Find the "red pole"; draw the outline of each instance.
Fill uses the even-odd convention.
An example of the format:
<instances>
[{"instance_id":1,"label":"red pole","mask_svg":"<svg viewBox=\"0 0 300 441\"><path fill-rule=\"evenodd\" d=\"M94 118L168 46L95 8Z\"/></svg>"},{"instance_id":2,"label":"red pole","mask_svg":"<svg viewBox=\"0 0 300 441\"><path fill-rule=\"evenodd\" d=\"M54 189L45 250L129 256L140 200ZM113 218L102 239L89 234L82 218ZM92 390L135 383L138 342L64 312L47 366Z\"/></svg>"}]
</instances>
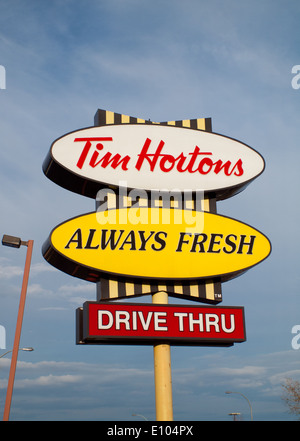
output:
<instances>
[{"instance_id":1,"label":"red pole","mask_svg":"<svg viewBox=\"0 0 300 441\"><path fill-rule=\"evenodd\" d=\"M12 396L13 390L16 367L19 347L24 310L29 276L31 259L33 246L33 240L29 240L27 243L27 249L22 286L20 298L19 309L16 328L14 343L11 362L8 384L3 419L3 421L9 421L9 416Z\"/></svg>"}]
</instances>

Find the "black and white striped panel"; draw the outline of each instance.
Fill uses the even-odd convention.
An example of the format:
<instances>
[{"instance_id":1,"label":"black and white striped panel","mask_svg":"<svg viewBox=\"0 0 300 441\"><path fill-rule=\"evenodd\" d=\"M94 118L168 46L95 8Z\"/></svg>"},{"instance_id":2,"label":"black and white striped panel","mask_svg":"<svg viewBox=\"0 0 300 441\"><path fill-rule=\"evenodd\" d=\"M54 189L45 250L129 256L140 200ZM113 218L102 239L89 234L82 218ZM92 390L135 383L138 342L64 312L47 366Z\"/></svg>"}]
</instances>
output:
<instances>
[{"instance_id":1,"label":"black and white striped panel","mask_svg":"<svg viewBox=\"0 0 300 441\"><path fill-rule=\"evenodd\" d=\"M215 304L222 301L222 288L220 280L211 280L207 279L194 282L174 283L165 285L157 283L145 284L117 280L101 279L97 284L97 300L101 301L114 300L128 298L135 296L150 295L160 291L166 292L171 296L207 303ZM179 127L183 127L200 130L212 131L211 118L204 118L156 123L151 121L133 117L104 110L98 109L95 115L94 122L94 126L100 126L112 124L154 124L169 125ZM128 195L121 196L112 191L108 192L104 200L96 201L96 210L116 208L131 207L133 202L135 205L138 201L132 201ZM200 210L216 213L216 199L202 199ZM192 198L190 200L184 199L181 206L185 209L197 210L196 202ZM149 200L140 199L138 203L142 206L149 206ZM169 202L172 208L176 209L176 200ZM163 206L161 200L156 200L156 206Z\"/></svg>"}]
</instances>

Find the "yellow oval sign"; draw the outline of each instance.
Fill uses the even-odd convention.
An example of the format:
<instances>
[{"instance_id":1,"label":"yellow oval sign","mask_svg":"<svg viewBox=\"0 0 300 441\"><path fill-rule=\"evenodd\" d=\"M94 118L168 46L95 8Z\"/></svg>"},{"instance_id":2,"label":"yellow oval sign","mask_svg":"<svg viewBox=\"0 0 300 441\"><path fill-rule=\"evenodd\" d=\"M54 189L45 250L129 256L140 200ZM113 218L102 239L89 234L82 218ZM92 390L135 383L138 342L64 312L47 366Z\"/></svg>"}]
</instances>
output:
<instances>
[{"instance_id":1,"label":"yellow oval sign","mask_svg":"<svg viewBox=\"0 0 300 441\"><path fill-rule=\"evenodd\" d=\"M136 208L132 207L91 213L79 216L62 223L53 230L43 248L43 256L52 265L71 275L95 282L103 277L131 280L141 279L146 280L182 281L209 278L218 278L223 281L233 278L265 259L271 253L271 245L267 237L249 225L227 217L207 212L197 212L190 210L140 207Z\"/></svg>"}]
</instances>

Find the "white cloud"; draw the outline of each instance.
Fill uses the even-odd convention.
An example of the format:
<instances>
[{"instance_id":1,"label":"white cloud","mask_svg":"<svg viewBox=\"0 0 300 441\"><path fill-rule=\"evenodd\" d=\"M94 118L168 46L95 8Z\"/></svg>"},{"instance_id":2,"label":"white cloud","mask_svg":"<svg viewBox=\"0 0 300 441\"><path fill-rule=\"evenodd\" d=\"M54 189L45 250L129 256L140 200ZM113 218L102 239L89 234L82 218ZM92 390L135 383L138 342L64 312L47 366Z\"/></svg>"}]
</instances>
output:
<instances>
[{"instance_id":1,"label":"white cloud","mask_svg":"<svg viewBox=\"0 0 300 441\"><path fill-rule=\"evenodd\" d=\"M48 289L42 288L44 287L40 284L38 283L34 283L29 285L27 291L28 295L35 296L47 295L47 296L52 294L52 291Z\"/></svg>"},{"instance_id":2,"label":"white cloud","mask_svg":"<svg viewBox=\"0 0 300 441\"><path fill-rule=\"evenodd\" d=\"M14 265L7 265L5 266L1 265L0 268L0 279L10 279L16 277L22 276L25 269Z\"/></svg>"},{"instance_id":3,"label":"white cloud","mask_svg":"<svg viewBox=\"0 0 300 441\"><path fill-rule=\"evenodd\" d=\"M28 388L36 386L40 386L42 387L47 386L51 387L67 385L81 381L83 381L83 377L79 375L68 375L70 374L62 375L58 375L60 376L50 374L46 376L41 376L34 379L28 379L18 380L14 383L16 388Z\"/></svg>"},{"instance_id":4,"label":"white cloud","mask_svg":"<svg viewBox=\"0 0 300 441\"><path fill-rule=\"evenodd\" d=\"M228 368L224 367L216 368L212 369L213 373L220 375L231 376L235 377L242 376L256 376L264 374L266 372L266 368L265 367L257 366L244 366L240 368Z\"/></svg>"},{"instance_id":5,"label":"white cloud","mask_svg":"<svg viewBox=\"0 0 300 441\"><path fill-rule=\"evenodd\" d=\"M59 307L53 306L49 306L47 307L42 307L38 309L41 311L65 311L69 308L65 307Z\"/></svg>"},{"instance_id":6,"label":"white cloud","mask_svg":"<svg viewBox=\"0 0 300 441\"><path fill-rule=\"evenodd\" d=\"M97 286L93 283L83 282L79 284L66 284L59 287L59 290L62 294L69 295L75 292L84 293L94 292Z\"/></svg>"},{"instance_id":7,"label":"white cloud","mask_svg":"<svg viewBox=\"0 0 300 441\"><path fill-rule=\"evenodd\" d=\"M275 386L279 384L283 384L287 378L291 378L299 381L300 377L300 370L298 369L294 369L292 370L288 370L284 372L281 372L271 376L270 379L270 383L274 385Z\"/></svg>"},{"instance_id":8,"label":"white cloud","mask_svg":"<svg viewBox=\"0 0 300 441\"><path fill-rule=\"evenodd\" d=\"M46 263L40 262L36 263L34 263L31 265L30 272L31 276L36 276L42 273L47 272L52 272L57 270L52 266Z\"/></svg>"},{"instance_id":9,"label":"white cloud","mask_svg":"<svg viewBox=\"0 0 300 441\"><path fill-rule=\"evenodd\" d=\"M7 264L11 260L3 257L0 261L0 279L9 279L21 276L23 276L24 272L24 267L15 265ZM51 272L55 270L55 268L49 265L42 262L33 263L30 268L30 277L33 277L39 275L44 272Z\"/></svg>"},{"instance_id":10,"label":"white cloud","mask_svg":"<svg viewBox=\"0 0 300 441\"><path fill-rule=\"evenodd\" d=\"M115 364L101 361L94 362L72 361L45 361L36 362L18 361L17 376L15 383L14 401L16 408L23 395L22 391L26 389L26 397L30 393L32 405L27 418L35 419L39 411L35 407L51 406L48 411L52 412L51 402L55 395L57 403L64 403L65 420L72 419L81 406L86 413L86 419L90 419L95 409L106 407L106 417L112 416L116 420L127 415L129 405L135 411L137 404L141 413L154 416L153 365L133 367L129 360ZM297 351L288 351L284 353L272 353L257 357L240 357L236 354L234 358L227 357L225 351L216 351L214 357L200 356L197 363L190 363L189 367L183 368L176 363L172 363L173 401L176 419L185 420L190 413L195 420L195 406L197 406L197 415L206 416L209 412L213 412L213 419L219 419L223 411L225 416L238 398L237 396L226 397L225 391L229 390L242 392L252 401L254 413L257 419L263 412L258 403L264 400L265 408L272 408L273 414L283 415L285 409L281 399L282 392L281 382L285 377L299 375L299 369L292 369ZM8 371L9 359L0 362L3 371ZM5 389L7 382L3 379L0 383L0 389ZM238 401L242 411L247 412L246 405ZM80 403L73 399L79 394L81 398ZM255 399L254 391L259 394L261 400ZM251 365L246 362L251 358L255 363ZM119 417L115 413L117 406L119 410ZM104 351L101 345L97 350ZM208 363L203 360L212 358ZM221 367L216 367L216 360ZM281 364L286 368L283 372Z\"/></svg>"}]
</instances>

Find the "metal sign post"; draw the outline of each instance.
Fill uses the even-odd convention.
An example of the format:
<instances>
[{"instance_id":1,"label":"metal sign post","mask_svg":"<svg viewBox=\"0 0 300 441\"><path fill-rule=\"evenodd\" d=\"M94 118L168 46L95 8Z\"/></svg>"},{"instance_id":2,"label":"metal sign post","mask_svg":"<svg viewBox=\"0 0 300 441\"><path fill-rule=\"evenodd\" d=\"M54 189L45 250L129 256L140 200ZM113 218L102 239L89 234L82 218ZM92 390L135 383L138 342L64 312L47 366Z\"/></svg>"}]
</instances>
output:
<instances>
[{"instance_id":1,"label":"metal sign post","mask_svg":"<svg viewBox=\"0 0 300 441\"><path fill-rule=\"evenodd\" d=\"M171 370L171 356L170 345L163 342L153 345L154 363L155 393L156 407L156 421L173 421L172 385ZM152 304L168 304L168 293L160 291L152 295Z\"/></svg>"}]
</instances>

